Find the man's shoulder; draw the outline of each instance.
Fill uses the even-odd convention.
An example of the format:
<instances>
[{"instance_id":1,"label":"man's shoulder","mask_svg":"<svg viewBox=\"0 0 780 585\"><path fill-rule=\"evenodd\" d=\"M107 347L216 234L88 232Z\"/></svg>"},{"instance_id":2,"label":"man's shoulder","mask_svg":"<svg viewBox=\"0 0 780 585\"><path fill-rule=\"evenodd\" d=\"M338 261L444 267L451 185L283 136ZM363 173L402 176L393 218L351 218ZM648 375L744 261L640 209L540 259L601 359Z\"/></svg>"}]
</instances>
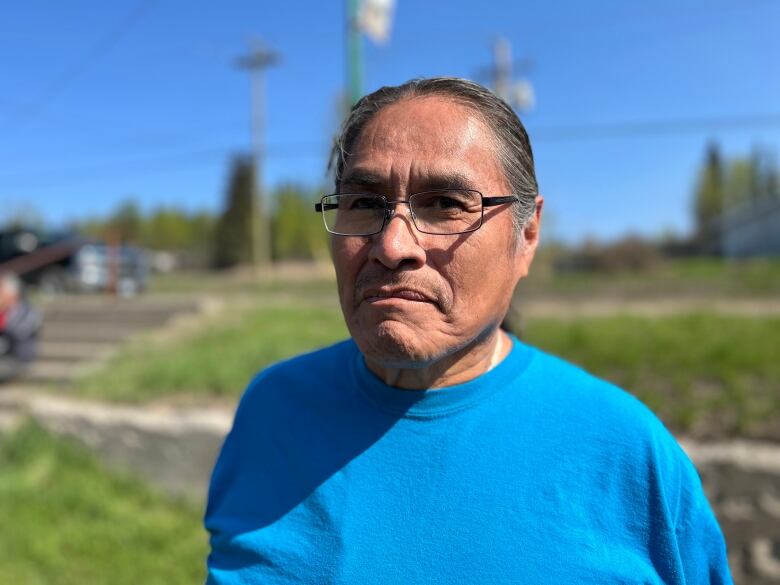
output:
<instances>
[{"instance_id":1,"label":"man's shoulder","mask_svg":"<svg viewBox=\"0 0 780 585\"><path fill-rule=\"evenodd\" d=\"M650 408L629 392L610 382L594 376L578 366L535 349L536 354L529 369L536 382L533 389L537 396L535 407L544 418L578 451L594 454L594 458L607 457L612 465L646 468L654 468L661 476L677 478L682 474L692 479L695 475L693 465L672 434Z\"/></svg>"},{"instance_id":2,"label":"man's shoulder","mask_svg":"<svg viewBox=\"0 0 780 585\"><path fill-rule=\"evenodd\" d=\"M664 425L646 405L630 392L608 381L594 375L577 365L537 349L533 349L535 355L529 367L529 374L534 381L540 399L561 407L575 419L590 421L589 426L615 432L624 431L631 431L634 436L644 430L648 436L665 436L669 434Z\"/></svg>"}]
</instances>

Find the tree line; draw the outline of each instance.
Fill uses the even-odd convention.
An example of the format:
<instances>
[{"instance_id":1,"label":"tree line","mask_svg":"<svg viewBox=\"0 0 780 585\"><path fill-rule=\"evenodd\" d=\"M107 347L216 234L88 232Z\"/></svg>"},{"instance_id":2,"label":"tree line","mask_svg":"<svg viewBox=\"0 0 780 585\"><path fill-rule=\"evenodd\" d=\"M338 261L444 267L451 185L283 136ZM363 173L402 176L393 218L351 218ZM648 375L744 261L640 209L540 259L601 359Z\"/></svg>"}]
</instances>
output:
<instances>
[{"instance_id":1,"label":"tree line","mask_svg":"<svg viewBox=\"0 0 780 585\"><path fill-rule=\"evenodd\" d=\"M780 174L775 156L767 149L755 147L749 156L726 159L722 154L718 145L713 142L708 145L703 165L699 172L693 199L693 212L695 224L694 242L702 253L719 254L722 235L722 217L728 213L762 201L771 200L780 201Z\"/></svg>"},{"instance_id":2,"label":"tree line","mask_svg":"<svg viewBox=\"0 0 780 585\"><path fill-rule=\"evenodd\" d=\"M257 199L254 164L249 156L238 156L233 159L222 210L217 214L204 211L189 212L173 207L160 207L144 214L136 201L127 198L107 217L82 221L72 227L85 236L135 245L151 250L177 253L183 265L195 267L229 268L252 262L253 240L253 213ZM277 187L271 194L270 222L260 222L260 226L270 224L271 257L274 261L287 260L314 260L327 256L327 236L320 216L314 212L314 204L325 191L288 182ZM261 239L266 242L268 235L260 233Z\"/></svg>"},{"instance_id":3,"label":"tree line","mask_svg":"<svg viewBox=\"0 0 780 585\"><path fill-rule=\"evenodd\" d=\"M327 237L319 214L314 213L313 205L330 187L315 188L292 183L279 185L271 194L270 222L258 222L261 234L251 222L257 221L254 164L250 156L237 156L232 160L222 208L219 212L189 212L173 207L163 207L144 213L133 199L126 199L107 217L81 221L73 227L82 234L106 240L121 241L149 249L176 253L184 266L227 268L251 263L259 242L270 241L272 260L316 260L327 256ZM655 264L662 256L673 255L719 254L722 235L722 217L730 211L768 199L780 200L780 178L776 158L770 151L756 147L748 156L726 158L716 143L709 143L697 177L692 196L693 234L673 240L654 242L639 237L627 237L610 244L587 243L564 255L572 266L601 270L605 265L616 269L639 268ZM271 236L261 232L270 224Z\"/></svg>"}]
</instances>

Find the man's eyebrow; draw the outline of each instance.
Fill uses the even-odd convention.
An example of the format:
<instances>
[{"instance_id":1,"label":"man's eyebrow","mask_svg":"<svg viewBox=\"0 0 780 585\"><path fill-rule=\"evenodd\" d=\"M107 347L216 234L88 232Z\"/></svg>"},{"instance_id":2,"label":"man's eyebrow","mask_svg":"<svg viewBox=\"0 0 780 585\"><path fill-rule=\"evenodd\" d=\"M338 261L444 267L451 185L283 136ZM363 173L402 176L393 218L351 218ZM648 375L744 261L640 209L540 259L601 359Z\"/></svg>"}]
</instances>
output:
<instances>
[{"instance_id":1,"label":"man's eyebrow","mask_svg":"<svg viewBox=\"0 0 780 585\"><path fill-rule=\"evenodd\" d=\"M384 186L387 184L384 178L378 175L368 171L355 170L348 173L340 179L340 184L345 184L363 187L379 187Z\"/></svg>"},{"instance_id":2,"label":"man's eyebrow","mask_svg":"<svg viewBox=\"0 0 780 585\"><path fill-rule=\"evenodd\" d=\"M418 190L457 188L474 188L472 179L466 175L458 171L445 171L441 172L432 172L424 175L415 180ZM340 183L344 185L349 185L370 188L386 187L387 181L384 177L369 171L364 171L357 169L348 173L341 179Z\"/></svg>"},{"instance_id":3,"label":"man's eyebrow","mask_svg":"<svg viewBox=\"0 0 780 585\"><path fill-rule=\"evenodd\" d=\"M428 174L422 177L417 181L420 186L426 189L436 189L459 188L463 189L474 188L473 181L466 175L457 171L447 171L443 172L436 172Z\"/></svg>"}]
</instances>

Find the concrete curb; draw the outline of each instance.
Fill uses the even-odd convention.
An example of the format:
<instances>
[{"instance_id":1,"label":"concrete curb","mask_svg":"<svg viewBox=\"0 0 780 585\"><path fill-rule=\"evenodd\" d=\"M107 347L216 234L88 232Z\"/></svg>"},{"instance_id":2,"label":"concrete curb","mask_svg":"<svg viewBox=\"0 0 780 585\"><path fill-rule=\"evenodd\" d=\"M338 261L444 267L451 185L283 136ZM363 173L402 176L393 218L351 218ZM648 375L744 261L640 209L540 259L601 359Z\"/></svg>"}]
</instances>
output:
<instances>
[{"instance_id":1,"label":"concrete curb","mask_svg":"<svg viewBox=\"0 0 780 585\"><path fill-rule=\"evenodd\" d=\"M232 423L233 409L222 407L211 408L158 405L116 405L94 401L70 399L22 389L0 392L0 410L8 420L14 411L19 417L25 412L45 428L80 440L98 453L107 455L109 465L126 465L140 472L147 480L177 494L205 493L203 489L193 490L193 480L206 484L217 452ZM679 442L695 465L705 467L717 464L733 466L741 470L777 475L780 482L780 444L740 439L710 443L682 437ZM174 452L178 455L175 461L169 460Z\"/></svg>"}]
</instances>

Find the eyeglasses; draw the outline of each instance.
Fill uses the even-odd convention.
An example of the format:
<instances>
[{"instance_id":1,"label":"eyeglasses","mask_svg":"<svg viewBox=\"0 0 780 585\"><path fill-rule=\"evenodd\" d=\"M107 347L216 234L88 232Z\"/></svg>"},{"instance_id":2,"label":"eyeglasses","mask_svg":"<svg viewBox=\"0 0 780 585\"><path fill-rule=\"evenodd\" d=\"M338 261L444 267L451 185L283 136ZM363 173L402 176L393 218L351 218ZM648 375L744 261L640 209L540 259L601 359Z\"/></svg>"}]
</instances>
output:
<instances>
[{"instance_id":1,"label":"eyeglasses","mask_svg":"<svg viewBox=\"0 0 780 585\"><path fill-rule=\"evenodd\" d=\"M315 211L322 213L325 226L328 232L336 235L349 236L367 236L379 233L394 214L397 204L408 204L411 218L416 228L422 233L440 235L453 235L471 232L480 228L483 222L483 211L485 207L518 202L520 198L516 195L485 197L478 191L463 189L440 189L411 194L407 200L397 200L389 201L384 195L353 193L326 195L315 206Z\"/></svg>"}]
</instances>

